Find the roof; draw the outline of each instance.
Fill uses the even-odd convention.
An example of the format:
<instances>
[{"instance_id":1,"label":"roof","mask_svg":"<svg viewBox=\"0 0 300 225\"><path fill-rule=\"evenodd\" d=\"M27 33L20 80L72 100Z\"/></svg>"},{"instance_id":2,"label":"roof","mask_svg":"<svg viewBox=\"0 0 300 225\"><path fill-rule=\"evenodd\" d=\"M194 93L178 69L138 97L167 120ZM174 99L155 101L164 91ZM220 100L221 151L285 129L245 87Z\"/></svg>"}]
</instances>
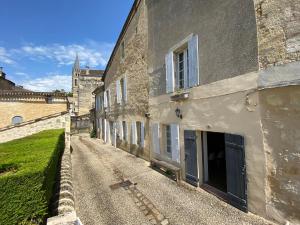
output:
<instances>
[{"instance_id":1,"label":"roof","mask_svg":"<svg viewBox=\"0 0 300 225\"><path fill-rule=\"evenodd\" d=\"M103 81L104 81L108 70L112 62L113 58L114 57L119 46L123 37L126 32L129 25L139 6L142 0L135 0L130 11L124 24L115 46L108 62L103 75Z\"/></svg>"},{"instance_id":2,"label":"roof","mask_svg":"<svg viewBox=\"0 0 300 225\"><path fill-rule=\"evenodd\" d=\"M100 70L84 69L80 69L80 75L83 76L96 76L100 77L98 76L102 77L104 72L104 70Z\"/></svg>"},{"instance_id":3,"label":"roof","mask_svg":"<svg viewBox=\"0 0 300 225\"><path fill-rule=\"evenodd\" d=\"M0 96L43 96L48 97L52 96L59 97L66 97L66 93L48 92L37 92L29 91L23 90L25 91L8 90L0 90Z\"/></svg>"}]
</instances>

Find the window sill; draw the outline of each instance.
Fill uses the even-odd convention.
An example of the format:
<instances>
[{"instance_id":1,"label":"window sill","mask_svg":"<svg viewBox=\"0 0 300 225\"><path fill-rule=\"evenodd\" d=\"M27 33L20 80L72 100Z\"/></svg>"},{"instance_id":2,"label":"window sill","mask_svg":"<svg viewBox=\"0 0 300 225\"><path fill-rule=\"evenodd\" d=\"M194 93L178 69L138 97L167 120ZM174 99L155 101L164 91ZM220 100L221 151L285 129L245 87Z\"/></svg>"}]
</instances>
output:
<instances>
[{"instance_id":1,"label":"window sill","mask_svg":"<svg viewBox=\"0 0 300 225\"><path fill-rule=\"evenodd\" d=\"M170 97L171 99L171 101L183 101L188 99L189 97L189 92L184 92L182 93L176 93Z\"/></svg>"}]
</instances>

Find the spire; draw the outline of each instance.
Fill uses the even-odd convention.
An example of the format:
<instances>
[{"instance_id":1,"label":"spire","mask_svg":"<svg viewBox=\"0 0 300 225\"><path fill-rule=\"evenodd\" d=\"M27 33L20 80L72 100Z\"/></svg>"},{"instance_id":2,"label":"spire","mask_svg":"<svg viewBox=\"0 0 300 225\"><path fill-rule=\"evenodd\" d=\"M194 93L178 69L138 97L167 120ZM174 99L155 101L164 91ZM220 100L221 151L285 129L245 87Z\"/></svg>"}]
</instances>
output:
<instances>
[{"instance_id":1,"label":"spire","mask_svg":"<svg viewBox=\"0 0 300 225\"><path fill-rule=\"evenodd\" d=\"M76 53L76 58L74 63L74 67L72 67L76 70L79 70L80 69L80 65L79 60L78 53Z\"/></svg>"}]
</instances>

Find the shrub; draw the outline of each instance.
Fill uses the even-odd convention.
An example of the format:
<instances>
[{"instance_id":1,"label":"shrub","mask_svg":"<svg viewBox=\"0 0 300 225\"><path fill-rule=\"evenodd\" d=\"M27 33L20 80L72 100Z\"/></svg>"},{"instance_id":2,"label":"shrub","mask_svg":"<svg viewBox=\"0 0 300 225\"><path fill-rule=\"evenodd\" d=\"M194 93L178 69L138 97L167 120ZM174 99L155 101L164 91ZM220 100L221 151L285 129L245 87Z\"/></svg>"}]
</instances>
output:
<instances>
[{"instance_id":1,"label":"shrub","mask_svg":"<svg viewBox=\"0 0 300 225\"><path fill-rule=\"evenodd\" d=\"M96 130L94 127L90 132L90 137L92 138L96 138L97 137Z\"/></svg>"},{"instance_id":2,"label":"shrub","mask_svg":"<svg viewBox=\"0 0 300 225\"><path fill-rule=\"evenodd\" d=\"M58 166L59 159L64 148L64 132L61 130L50 130L41 132L37 134L20 139L0 144L0 172L0 200L0 224L42 224L45 220L48 214L48 208L53 192Z\"/></svg>"}]
</instances>

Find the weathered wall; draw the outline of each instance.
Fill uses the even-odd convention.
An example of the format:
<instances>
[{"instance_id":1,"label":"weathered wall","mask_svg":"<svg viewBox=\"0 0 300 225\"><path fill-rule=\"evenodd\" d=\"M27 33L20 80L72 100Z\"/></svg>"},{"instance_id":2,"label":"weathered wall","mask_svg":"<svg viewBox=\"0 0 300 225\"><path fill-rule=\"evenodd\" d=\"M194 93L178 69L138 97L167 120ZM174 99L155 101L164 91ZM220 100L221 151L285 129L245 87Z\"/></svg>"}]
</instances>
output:
<instances>
[{"instance_id":1,"label":"weathered wall","mask_svg":"<svg viewBox=\"0 0 300 225\"><path fill-rule=\"evenodd\" d=\"M78 79L78 86L79 84L78 93L78 99L74 98L75 101L78 101L79 113L78 115L82 115L89 114L89 110L93 108L94 106L95 99L93 94L91 93L102 83L100 77L96 77L80 76Z\"/></svg>"},{"instance_id":2,"label":"weathered wall","mask_svg":"<svg viewBox=\"0 0 300 225\"><path fill-rule=\"evenodd\" d=\"M300 60L300 0L254 0L256 15L258 35L259 64L260 68L265 68L269 66L282 64L298 60Z\"/></svg>"},{"instance_id":3,"label":"weathered wall","mask_svg":"<svg viewBox=\"0 0 300 225\"><path fill-rule=\"evenodd\" d=\"M147 0L149 19L149 70L151 86L150 93L153 97L165 93L165 56L171 48L191 34L197 34L199 38L199 51L200 83L205 84L247 73L258 69L257 50L257 40L255 14L254 5L252 0L216 0L212 1L192 0Z\"/></svg>"},{"instance_id":4,"label":"weathered wall","mask_svg":"<svg viewBox=\"0 0 300 225\"><path fill-rule=\"evenodd\" d=\"M250 211L260 215L265 216L265 176L266 171L265 166L265 154L263 150L263 146L260 119L260 112L258 102L258 95L256 91L258 73L245 74L245 75L219 81L191 89L190 96L188 100L181 102L170 102L170 95L163 95L154 98L150 98L150 103L151 123L171 124L172 123L179 124L180 128L180 139L181 159L180 164L183 174L185 174L184 147L184 139L183 134L184 130L210 131L231 133L241 135L245 137L245 154L246 160L248 205ZM175 111L177 107L182 111L183 119L176 118ZM154 157L173 163L170 159L161 155L156 155L151 152ZM202 147L198 146L198 154L202 156ZM201 159L198 165L201 172L203 167Z\"/></svg>"},{"instance_id":5,"label":"weathered wall","mask_svg":"<svg viewBox=\"0 0 300 225\"><path fill-rule=\"evenodd\" d=\"M48 104L45 102L17 102L19 101L14 102L0 101L0 128L3 127L11 125L13 116L22 116L23 118L23 122L36 119L39 118L49 115L62 112L67 111L67 103L58 103Z\"/></svg>"},{"instance_id":6,"label":"weathered wall","mask_svg":"<svg viewBox=\"0 0 300 225\"><path fill-rule=\"evenodd\" d=\"M294 222L296 224L300 224L300 128L300 86L285 87L261 90L259 96L261 108L262 124L264 138L264 148L267 154L267 212L268 216L283 223L287 220Z\"/></svg>"},{"instance_id":7,"label":"weathered wall","mask_svg":"<svg viewBox=\"0 0 300 225\"><path fill-rule=\"evenodd\" d=\"M125 57L121 59L121 46L119 46L112 60L112 62L108 69L105 79L105 89L110 89L111 95L111 107L106 114L108 119L112 121L125 120L130 127L131 122L136 121L143 121L147 127L147 120L144 114L148 112L148 101L149 95L147 65L147 52L148 42L147 19L147 9L144 0L142 0L129 25L122 39L125 44ZM127 78L127 102L124 104L117 104L116 95L116 80L126 76ZM146 133L145 143L145 147L143 151L135 151L135 146L123 145L120 147L128 151L133 152L146 158L149 158L148 136ZM146 126L144 130L148 130Z\"/></svg>"},{"instance_id":8,"label":"weathered wall","mask_svg":"<svg viewBox=\"0 0 300 225\"><path fill-rule=\"evenodd\" d=\"M0 143L1 143L25 137L39 132L45 130L54 129L65 128L65 123L68 118L68 114L63 114L65 115L58 115L54 117L51 117L47 119L43 119L43 120L28 124L14 127L9 129L0 130Z\"/></svg>"}]
</instances>

